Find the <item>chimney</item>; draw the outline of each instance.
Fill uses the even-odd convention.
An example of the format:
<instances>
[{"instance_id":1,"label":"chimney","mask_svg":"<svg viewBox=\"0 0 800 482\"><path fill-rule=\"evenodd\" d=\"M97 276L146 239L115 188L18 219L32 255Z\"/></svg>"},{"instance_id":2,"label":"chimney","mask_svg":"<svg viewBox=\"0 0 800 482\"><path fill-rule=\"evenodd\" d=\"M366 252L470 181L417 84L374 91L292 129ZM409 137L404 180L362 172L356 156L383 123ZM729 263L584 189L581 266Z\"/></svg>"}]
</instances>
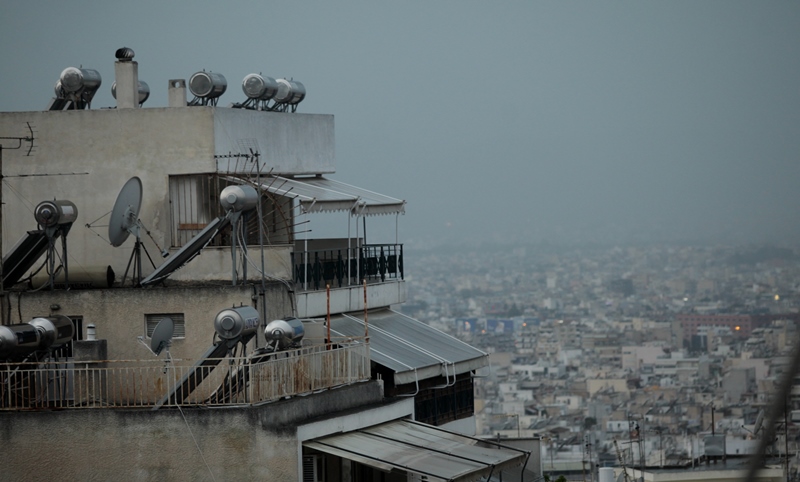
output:
<instances>
[{"instance_id":1,"label":"chimney","mask_svg":"<svg viewBox=\"0 0 800 482\"><path fill-rule=\"evenodd\" d=\"M169 79L168 96L168 107L187 107L186 92L186 83L185 79Z\"/></svg>"},{"instance_id":2,"label":"chimney","mask_svg":"<svg viewBox=\"0 0 800 482\"><path fill-rule=\"evenodd\" d=\"M138 63L132 60L134 56L133 50L128 48L121 48L116 51L116 56L118 60L115 62L116 94L117 107L118 109L139 107L138 78Z\"/></svg>"}]
</instances>

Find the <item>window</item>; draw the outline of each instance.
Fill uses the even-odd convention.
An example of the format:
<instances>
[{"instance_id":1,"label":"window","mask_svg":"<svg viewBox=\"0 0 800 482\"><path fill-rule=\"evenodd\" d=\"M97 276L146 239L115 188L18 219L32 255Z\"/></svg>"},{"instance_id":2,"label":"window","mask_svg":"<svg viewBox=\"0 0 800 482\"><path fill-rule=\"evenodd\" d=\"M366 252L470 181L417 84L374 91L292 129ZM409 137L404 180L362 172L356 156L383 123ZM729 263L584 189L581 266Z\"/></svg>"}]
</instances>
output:
<instances>
[{"instance_id":1,"label":"window","mask_svg":"<svg viewBox=\"0 0 800 482\"><path fill-rule=\"evenodd\" d=\"M168 317L172 319L174 324L174 328L173 339L180 339L185 338L185 322L183 313L162 313L160 314L145 314L146 328L146 334L147 338L151 338L157 324L164 318Z\"/></svg>"},{"instance_id":2,"label":"window","mask_svg":"<svg viewBox=\"0 0 800 482\"><path fill-rule=\"evenodd\" d=\"M303 482L322 482L326 479L324 478L325 468L325 456L318 454L313 455L303 455Z\"/></svg>"},{"instance_id":3,"label":"window","mask_svg":"<svg viewBox=\"0 0 800 482\"><path fill-rule=\"evenodd\" d=\"M171 247L181 247L187 243L213 220L225 214L219 202L219 195L227 185L238 184L213 174L196 174L169 176L169 196L171 215ZM267 192L262 192L261 205L264 245L279 244L290 244L294 242L293 200L287 197L277 196ZM259 241L258 219L253 212L243 217L246 224L245 236L248 245L257 245ZM231 227L229 226L219 232L209 243L210 246L230 246Z\"/></svg>"}]
</instances>

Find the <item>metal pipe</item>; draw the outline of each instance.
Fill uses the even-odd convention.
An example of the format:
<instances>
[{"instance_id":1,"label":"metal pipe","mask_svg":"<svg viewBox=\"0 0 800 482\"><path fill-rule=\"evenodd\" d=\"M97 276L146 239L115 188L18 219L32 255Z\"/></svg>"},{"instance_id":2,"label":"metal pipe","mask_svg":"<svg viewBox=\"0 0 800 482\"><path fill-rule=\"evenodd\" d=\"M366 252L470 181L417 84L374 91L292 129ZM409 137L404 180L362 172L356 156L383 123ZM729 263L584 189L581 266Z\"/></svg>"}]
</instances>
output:
<instances>
[{"instance_id":1,"label":"metal pipe","mask_svg":"<svg viewBox=\"0 0 800 482\"><path fill-rule=\"evenodd\" d=\"M327 345L327 349L330 350L331 348L331 325L330 302L330 284L326 284L326 294L327 302L326 319L327 339L326 343Z\"/></svg>"},{"instance_id":2,"label":"metal pipe","mask_svg":"<svg viewBox=\"0 0 800 482\"><path fill-rule=\"evenodd\" d=\"M367 283L365 278L363 282L364 296L364 315L365 337L365 341L368 342L368 318L367 295Z\"/></svg>"}]
</instances>

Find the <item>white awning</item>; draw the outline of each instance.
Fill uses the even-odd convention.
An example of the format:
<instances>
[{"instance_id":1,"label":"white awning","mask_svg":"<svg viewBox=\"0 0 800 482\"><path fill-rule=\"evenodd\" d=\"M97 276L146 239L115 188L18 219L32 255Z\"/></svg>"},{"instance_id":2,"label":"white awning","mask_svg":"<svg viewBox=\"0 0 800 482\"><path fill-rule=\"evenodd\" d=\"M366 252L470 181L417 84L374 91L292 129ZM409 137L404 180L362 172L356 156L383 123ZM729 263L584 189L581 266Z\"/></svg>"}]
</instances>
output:
<instances>
[{"instance_id":1,"label":"white awning","mask_svg":"<svg viewBox=\"0 0 800 482\"><path fill-rule=\"evenodd\" d=\"M487 440L481 440L410 420L397 420L386 423L346 433L327 436L304 442L303 446L386 471L398 470L426 476L433 480L456 481L473 481L525 463L530 453Z\"/></svg>"},{"instance_id":2,"label":"white awning","mask_svg":"<svg viewBox=\"0 0 800 482\"><path fill-rule=\"evenodd\" d=\"M262 181L262 188L275 194L298 199L302 210L307 213L331 211L350 211L352 215L367 215L400 214L404 213L405 201L394 198L319 176L298 178L288 178L277 176L271 176Z\"/></svg>"}]
</instances>

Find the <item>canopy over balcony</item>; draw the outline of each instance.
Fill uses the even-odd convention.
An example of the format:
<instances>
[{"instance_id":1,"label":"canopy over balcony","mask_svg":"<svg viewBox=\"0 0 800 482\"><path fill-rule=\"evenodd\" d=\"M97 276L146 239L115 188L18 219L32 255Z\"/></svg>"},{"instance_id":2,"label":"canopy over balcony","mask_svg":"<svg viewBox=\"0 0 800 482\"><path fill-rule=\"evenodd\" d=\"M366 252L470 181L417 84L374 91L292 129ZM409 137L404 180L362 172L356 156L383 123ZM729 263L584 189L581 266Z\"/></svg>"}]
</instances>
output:
<instances>
[{"instance_id":1,"label":"canopy over balcony","mask_svg":"<svg viewBox=\"0 0 800 482\"><path fill-rule=\"evenodd\" d=\"M404 214L405 201L387 196L354 186L320 176L296 178L288 178L277 176L269 176L262 181L262 188L274 194L298 199L302 213L348 211L354 216L364 216L394 214Z\"/></svg>"}]
</instances>

